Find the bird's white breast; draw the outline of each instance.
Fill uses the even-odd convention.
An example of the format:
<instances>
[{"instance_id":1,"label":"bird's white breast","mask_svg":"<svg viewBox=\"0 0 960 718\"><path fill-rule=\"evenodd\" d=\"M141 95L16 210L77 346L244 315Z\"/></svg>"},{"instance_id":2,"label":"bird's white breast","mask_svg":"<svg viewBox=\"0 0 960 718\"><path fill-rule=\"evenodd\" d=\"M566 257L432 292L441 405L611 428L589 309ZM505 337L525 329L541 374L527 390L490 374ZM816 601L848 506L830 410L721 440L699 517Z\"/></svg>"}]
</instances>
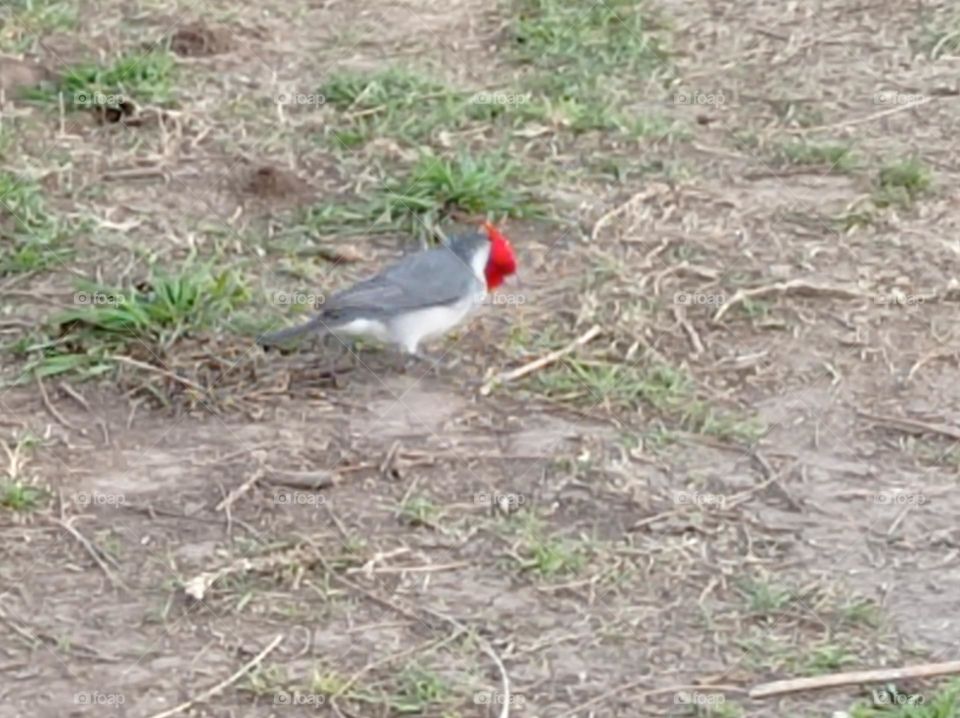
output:
<instances>
[{"instance_id":1,"label":"bird's white breast","mask_svg":"<svg viewBox=\"0 0 960 718\"><path fill-rule=\"evenodd\" d=\"M415 353L420 342L441 336L460 324L482 301L484 292L480 291L461 300L454 304L445 305L415 310L399 315L391 321L391 333L395 342L411 353Z\"/></svg>"}]
</instances>

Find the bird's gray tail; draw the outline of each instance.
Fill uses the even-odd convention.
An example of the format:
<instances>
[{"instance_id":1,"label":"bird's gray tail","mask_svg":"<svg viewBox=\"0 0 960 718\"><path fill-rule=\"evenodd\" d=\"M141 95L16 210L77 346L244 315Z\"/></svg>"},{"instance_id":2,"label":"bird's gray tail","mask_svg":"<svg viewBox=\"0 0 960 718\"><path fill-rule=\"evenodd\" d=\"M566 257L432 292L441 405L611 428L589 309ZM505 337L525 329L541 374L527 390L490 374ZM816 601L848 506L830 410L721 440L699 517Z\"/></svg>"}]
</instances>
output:
<instances>
[{"instance_id":1,"label":"bird's gray tail","mask_svg":"<svg viewBox=\"0 0 960 718\"><path fill-rule=\"evenodd\" d=\"M325 333L324 323L318 316L304 324L284 329L274 333L260 336L257 340L257 343L262 346L270 346L284 343L289 340L311 331L321 333Z\"/></svg>"}]
</instances>

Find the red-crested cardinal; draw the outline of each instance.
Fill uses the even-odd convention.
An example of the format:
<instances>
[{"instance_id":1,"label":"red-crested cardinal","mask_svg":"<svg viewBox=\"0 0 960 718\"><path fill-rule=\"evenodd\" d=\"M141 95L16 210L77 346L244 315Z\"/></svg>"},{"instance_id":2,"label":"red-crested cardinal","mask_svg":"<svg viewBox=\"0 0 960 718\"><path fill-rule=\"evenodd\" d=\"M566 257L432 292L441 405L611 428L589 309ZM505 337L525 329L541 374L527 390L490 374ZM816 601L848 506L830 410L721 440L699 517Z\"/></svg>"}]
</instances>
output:
<instances>
[{"instance_id":1,"label":"red-crested cardinal","mask_svg":"<svg viewBox=\"0 0 960 718\"><path fill-rule=\"evenodd\" d=\"M265 346L281 343L308 332L333 335L341 339L363 337L394 345L411 355L423 358L417 351L421 342L441 336L459 324L484 301L487 292L501 285L504 278L516 272L517 262L512 246L505 236L488 222L482 229L452 238L446 245L408 255L378 274L327 298L319 314L305 324L260 337L258 343Z\"/></svg>"}]
</instances>

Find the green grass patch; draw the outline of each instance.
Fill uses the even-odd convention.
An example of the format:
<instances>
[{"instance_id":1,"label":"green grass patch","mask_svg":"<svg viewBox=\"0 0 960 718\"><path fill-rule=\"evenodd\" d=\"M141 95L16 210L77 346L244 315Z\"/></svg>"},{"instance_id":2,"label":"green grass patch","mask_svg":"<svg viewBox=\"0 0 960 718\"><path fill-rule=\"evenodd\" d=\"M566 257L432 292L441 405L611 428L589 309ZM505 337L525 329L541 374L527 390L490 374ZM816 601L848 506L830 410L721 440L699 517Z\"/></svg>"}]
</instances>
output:
<instances>
[{"instance_id":1,"label":"green grass patch","mask_svg":"<svg viewBox=\"0 0 960 718\"><path fill-rule=\"evenodd\" d=\"M85 379L113 369L112 357L130 347L143 346L162 357L177 340L224 324L236 310L248 302L251 295L242 280L231 270L216 271L204 266L186 265L175 274L155 273L150 280L135 287L120 289L84 283L74 297L75 308L59 314L51 322L56 337L22 341L17 350L28 358L24 372L25 377L34 372L41 377L75 372Z\"/></svg>"},{"instance_id":2,"label":"green grass patch","mask_svg":"<svg viewBox=\"0 0 960 718\"><path fill-rule=\"evenodd\" d=\"M459 211L499 219L504 217L519 218L543 217L543 211L528 192L518 188L518 166L501 155L480 155L459 154L456 158L448 159L425 153L405 177L388 180L367 199L352 205L332 204L313 206L302 222L311 230L320 234L356 231L406 231L421 236L427 236L454 211Z\"/></svg>"},{"instance_id":3,"label":"green grass patch","mask_svg":"<svg viewBox=\"0 0 960 718\"><path fill-rule=\"evenodd\" d=\"M929 193L932 187L932 174L928 167L915 157L888 164L880 169L875 182L875 188L872 197L873 202L877 207L884 208L893 206L904 208L912 206L917 199Z\"/></svg>"},{"instance_id":4,"label":"green grass patch","mask_svg":"<svg viewBox=\"0 0 960 718\"><path fill-rule=\"evenodd\" d=\"M169 104L173 98L175 79L175 60L168 51L154 50L143 54L131 53L120 57L109 65L80 64L69 67L62 71L59 82L55 87L38 89L27 95L34 99L47 102L57 102L61 92L68 107L76 109L119 108L126 100L148 104Z\"/></svg>"},{"instance_id":5,"label":"green grass patch","mask_svg":"<svg viewBox=\"0 0 960 718\"><path fill-rule=\"evenodd\" d=\"M455 91L409 70L401 69L389 69L372 72L351 71L335 74L318 88L327 106L338 110L339 116L327 132L332 146L349 150L377 137L391 137L416 146L441 128L450 130L460 128L468 119L469 93Z\"/></svg>"},{"instance_id":6,"label":"green grass patch","mask_svg":"<svg viewBox=\"0 0 960 718\"><path fill-rule=\"evenodd\" d=\"M668 57L661 38L652 31L651 14L647 3L636 0L608 0L599 4L588 0L520 0L513 5L513 21L510 29L512 54L519 61L550 72L555 78L558 87L572 80L578 82L593 82L614 76L645 76L665 63Z\"/></svg>"},{"instance_id":7,"label":"green grass patch","mask_svg":"<svg viewBox=\"0 0 960 718\"><path fill-rule=\"evenodd\" d=\"M45 269L63 260L70 253L61 243L67 228L47 211L41 189L37 183L5 171L0 171L0 276L21 272Z\"/></svg>"},{"instance_id":8,"label":"green grass patch","mask_svg":"<svg viewBox=\"0 0 960 718\"><path fill-rule=\"evenodd\" d=\"M639 138L679 135L676 125L656 116L637 115L625 109L636 98L642 82L655 73L669 68L669 54L665 48L662 32L654 31L651 11L647 3L636 0L614 0L598 3L587 0L517 0L511 7L512 22L509 27L509 55L520 65L529 69L521 80L523 91L530 93L532 101L518 107L517 112L523 117L578 132L593 130L614 131Z\"/></svg>"},{"instance_id":9,"label":"green grass patch","mask_svg":"<svg viewBox=\"0 0 960 718\"><path fill-rule=\"evenodd\" d=\"M531 572L543 579L550 579L574 575L580 572L586 564L589 552L587 542L548 535L543 520L531 511L522 511L506 519L504 526L507 532L518 538L517 552L514 558L521 570Z\"/></svg>"},{"instance_id":10,"label":"green grass patch","mask_svg":"<svg viewBox=\"0 0 960 718\"><path fill-rule=\"evenodd\" d=\"M715 436L719 438L747 442L753 441L763 433L763 427L759 421L742 417L733 412L723 411L697 398L695 384L683 370L664 364L634 365L620 361L567 358L553 368L539 373L530 386L533 391L549 397L555 401L594 407L600 406L617 411L635 411L646 404L663 417L669 418L678 423L683 430Z\"/></svg>"},{"instance_id":11,"label":"green grass patch","mask_svg":"<svg viewBox=\"0 0 960 718\"><path fill-rule=\"evenodd\" d=\"M838 143L820 143L798 140L779 145L775 151L777 163L796 166L810 166L821 167L827 172L847 173L853 171L856 167L855 158L849 145Z\"/></svg>"},{"instance_id":12,"label":"green grass patch","mask_svg":"<svg viewBox=\"0 0 960 718\"><path fill-rule=\"evenodd\" d=\"M405 667L398 678L398 685L395 695L388 695L384 703L401 715L424 715L441 706L452 698L453 694L451 689L437 673L414 664Z\"/></svg>"},{"instance_id":13,"label":"green grass patch","mask_svg":"<svg viewBox=\"0 0 960 718\"><path fill-rule=\"evenodd\" d=\"M441 513L440 509L430 498L423 496L412 496L405 501L401 506L399 512L401 517L413 526L430 526L435 524Z\"/></svg>"},{"instance_id":14,"label":"green grass patch","mask_svg":"<svg viewBox=\"0 0 960 718\"><path fill-rule=\"evenodd\" d=\"M26 513L38 510L44 505L49 497L47 493L39 488L17 480L0 480L0 507L19 513Z\"/></svg>"},{"instance_id":15,"label":"green grass patch","mask_svg":"<svg viewBox=\"0 0 960 718\"><path fill-rule=\"evenodd\" d=\"M600 91L586 94L571 91L570 86L557 81L552 75L536 76L519 80L516 87L471 91L451 88L407 70L391 69L367 73L351 72L334 75L317 90L324 96L326 105L337 112L335 119L325 131L328 142L334 149L353 150L373 139L387 137L410 146L418 147L437 138L438 133L463 131L482 123L492 135L501 136L532 122L579 132L590 130L615 130L639 137L667 134L673 130L673 125L660 117L634 117L620 110L615 99Z\"/></svg>"},{"instance_id":16,"label":"green grass patch","mask_svg":"<svg viewBox=\"0 0 960 718\"><path fill-rule=\"evenodd\" d=\"M872 688L869 701L861 701L850 710L850 718L960 718L960 681L952 681L933 693L905 693L892 684Z\"/></svg>"},{"instance_id":17,"label":"green grass patch","mask_svg":"<svg viewBox=\"0 0 960 718\"><path fill-rule=\"evenodd\" d=\"M53 32L70 30L76 25L78 14L77 9L72 3L61 0L10 0L0 4L0 49L15 54L20 54L34 47L41 38Z\"/></svg>"},{"instance_id":18,"label":"green grass patch","mask_svg":"<svg viewBox=\"0 0 960 718\"><path fill-rule=\"evenodd\" d=\"M819 675L841 671L849 666L854 665L858 662L858 658L841 645L829 643L814 648L803 660L800 669L806 675Z\"/></svg>"},{"instance_id":19,"label":"green grass patch","mask_svg":"<svg viewBox=\"0 0 960 718\"><path fill-rule=\"evenodd\" d=\"M738 587L741 594L747 603L748 608L751 613L767 616L782 610L796 599L796 592L791 588L758 579L748 579L740 582Z\"/></svg>"},{"instance_id":20,"label":"green grass patch","mask_svg":"<svg viewBox=\"0 0 960 718\"><path fill-rule=\"evenodd\" d=\"M639 138L679 135L676 125L658 116L637 115L623 108L637 97L638 82L664 63L667 57L656 34L650 32L646 8L633 0L615 0L603 3L524 0L509 9L512 20L507 41L510 57L529 70L497 87L468 90L453 88L408 69L393 68L369 72L349 71L334 74L317 89L336 115L324 132L331 147L350 151L375 138L388 138L417 147L437 138L440 131L457 132L483 126L486 136L501 137L532 122L574 132L593 130L614 131Z\"/></svg>"}]
</instances>

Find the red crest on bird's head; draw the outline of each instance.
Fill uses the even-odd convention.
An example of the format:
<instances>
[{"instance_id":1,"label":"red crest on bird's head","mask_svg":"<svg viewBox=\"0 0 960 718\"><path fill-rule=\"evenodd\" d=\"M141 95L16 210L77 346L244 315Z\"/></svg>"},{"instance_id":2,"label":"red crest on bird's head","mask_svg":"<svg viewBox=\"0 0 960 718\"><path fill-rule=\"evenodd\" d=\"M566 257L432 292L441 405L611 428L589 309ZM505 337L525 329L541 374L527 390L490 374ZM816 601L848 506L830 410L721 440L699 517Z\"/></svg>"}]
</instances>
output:
<instances>
[{"instance_id":1,"label":"red crest on bird's head","mask_svg":"<svg viewBox=\"0 0 960 718\"><path fill-rule=\"evenodd\" d=\"M509 241L489 220L481 225L486 232L491 245L490 253L485 270L488 290L492 290L503 283L504 278L515 273L517 269L517 258Z\"/></svg>"}]
</instances>

